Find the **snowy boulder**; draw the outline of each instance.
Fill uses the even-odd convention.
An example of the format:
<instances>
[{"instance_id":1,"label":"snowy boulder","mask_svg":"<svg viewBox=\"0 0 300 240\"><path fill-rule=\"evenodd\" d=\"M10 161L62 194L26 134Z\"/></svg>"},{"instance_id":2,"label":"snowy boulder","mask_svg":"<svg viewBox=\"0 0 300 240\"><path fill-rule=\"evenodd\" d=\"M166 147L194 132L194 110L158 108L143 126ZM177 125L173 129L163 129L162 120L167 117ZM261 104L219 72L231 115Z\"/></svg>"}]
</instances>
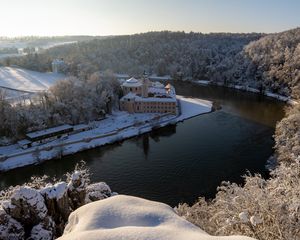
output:
<instances>
[{"instance_id":1,"label":"snowy boulder","mask_svg":"<svg viewBox=\"0 0 300 240\"><path fill-rule=\"evenodd\" d=\"M42 222L36 225L31 229L30 236L29 240L49 240L54 238L55 232L55 224L52 219L51 217L46 217Z\"/></svg>"},{"instance_id":2,"label":"snowy boulder","mask_svg":"<svg viewBox=\"0 0 300 240\"><path fill-rule=\"evenodd\" d=\"M2 207L0 207L0 239L23 239L25 235L25 233L24 229L21 224L14 219L4 211Z\"/></svg>"},{"instance_id":3,"label":"snowy boulder","mask_svg":"<svg viewBox=\"0 0 300 240\"><path fill-rule=\"evenodd\" d=\"M40 222L47 216L47 208L45 204L43 196L39 192L38 190L28 187L19 187L14 190L12 195L10 201L7 201L2 204L4 210L11 216L18 221L26 226L38 224Z\"/></svg>"},{"instance_id":4,"label":"snowy boulder","mask_svg":"<svg viewBox=\"0 0 300 240\"><path fill-rule=\"evenodd\" d=\"M191 223L178 216L172 208L165 204L142 199L140 198L122 195L118 195L99 201L93 202L79 208L70 215L69 220L64 232L63 236L58 239L63 240L85 239L94 240L113 240L117 239L136 240L222 240L249 240L254 238L237 236L223 237L217 237L211 236Z\"/></svg>"},{"instance_id":5,"label":"snowy boulder","mask_svg":"<svg viewBox=\"0 0 300 240\"><path fill-rule=\"evenodd\" d=\"M97 183L91 184L86 187L86 193L85 202L88 203L95 201L104 199L110 197L112 194L110 187L105 183L104 182L101 182Z\"/></svg>"},{"instance_id":6,"label":"snowy boulder","mask_svg":"<svg viewBox=\"0 0 300 240\"><path fill-rule=\"evenodd\" d=\"M68 194L71 201L70 200L71 208L74 210L81 206L85 204L86 187L89 185L89 179L87 179L82 171L75 171L71 176L71 178L68 184Z\"/></svg>"},{"instance_id":7,"label":"snowy boulder","mask_svg":"<svg viewBox=\"0 0 300 240\"><path fill-rule=\"evenodd\" d=\"M57 199L55 200L62 198L67 192L67 184L64 182L59 182L54 185L50 184L46 185L47 186L40 190L40 193L45 197L49 199Z\"/></svg>"},{"instance_id":8,"label":"snowy boulder","mask_svg":"<svg viewBox=\"0 0 300 240\"><path fill-rule=\"evenodd\" d=\"M61 217L66 221L71 211L69 201L68 192L68 188L67 183L63 182L60 182L53 185L52 184L48 184L47 186L40 190L40 192L43 196L45 200L47 208L48 208L48 214L54 217L54 218Z\"/></svg>"},{"instance_id":9,"label":"snowy boulder","mask_svg":"<svg viewBox=\"0 0 300 240\"><path fill-rule=\"evenodd\" d=\"M44 188L40 189L40 192L44 198L48 211L48 215L50 215L54 221L55 223L55 228L56 234L57 234L61 235L63 231L65 224L67 221L68 217L71 212L70 202L68 194L68 187L66 182L59 182L53 185L51 184L47 184ZM44 236L47 236L47 230L50 234L50 231L48 230L52 228L46 227L50 225L48 224L42 226L45 226ZM36 226L39 227L41 226Z\"/></svg>"}]
</instances>

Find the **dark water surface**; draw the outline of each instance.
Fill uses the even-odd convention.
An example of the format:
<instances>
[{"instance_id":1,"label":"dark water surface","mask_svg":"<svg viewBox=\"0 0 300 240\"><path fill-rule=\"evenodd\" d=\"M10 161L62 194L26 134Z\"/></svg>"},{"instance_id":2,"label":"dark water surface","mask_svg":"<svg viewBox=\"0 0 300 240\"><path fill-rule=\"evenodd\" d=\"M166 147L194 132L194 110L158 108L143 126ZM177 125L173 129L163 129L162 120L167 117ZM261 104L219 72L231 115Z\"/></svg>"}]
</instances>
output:
<instances>
[{"instance_id":1,"label":"dark water surface","mask_svg":"<svg viewBox=\"0 0 300 240\"><path fill-rule=\"evenodd\" d=\"M68 171L72 171L76 163L81 160L85 160L92 173L92 181L106 181L114 192L138 196L167 203L174 206L181 202L193 203L198 196L213 197L216 192L216 188L223 180L242 183L241 175L245 174L248 170L253 173L257 172L266 174L264 165L269 156L273 153L274 142L272 138L275 124L283 117L283 103L262 96L220 87L208 86L198 86L180 83L175 85L178 94L211 100L222 106L222 109L209 114L201 115L171 127L166 127L144 135L127 140L121 143L90 150L56 160L46 162L40 165L21 168L0 174L0 189L12 185L21 184L29 180L31 175L47 175L59 177Z\"/></svg>"}]
</instances>

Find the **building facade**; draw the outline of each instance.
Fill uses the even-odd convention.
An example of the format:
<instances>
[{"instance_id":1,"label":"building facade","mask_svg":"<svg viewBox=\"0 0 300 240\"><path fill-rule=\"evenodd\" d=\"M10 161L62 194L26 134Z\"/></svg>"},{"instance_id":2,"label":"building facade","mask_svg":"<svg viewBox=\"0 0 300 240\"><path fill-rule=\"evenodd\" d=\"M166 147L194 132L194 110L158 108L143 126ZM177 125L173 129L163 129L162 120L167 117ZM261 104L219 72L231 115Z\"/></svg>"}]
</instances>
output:
<instances>
[{"instance_id":1,"label":"building facade","mask_svg":"<svg viewBox=\"0 0 300 240\"><path fill-rule=\"evenodd\" d=\"M168 84L165 86L158 82L150 82L147 77L143 77L142 79L138 80L134 78L131 78L125 81L122 85L124 96L120 100L120 109L123 111L127 111L130 113L168 113L176 115L177 113L177 103L175 89L172 85Z\"/></svg>"},{"instance_id":2,"label":"building facade","mask_svg":"<svg viewBox=\"0 0 300 240\"><path fill-rule=\"evenodd\" d=\"M63 59L56 59L52 61L52 72L55 73L59 73L63 71L66 65Z\"/></svg>"}]
</instances>

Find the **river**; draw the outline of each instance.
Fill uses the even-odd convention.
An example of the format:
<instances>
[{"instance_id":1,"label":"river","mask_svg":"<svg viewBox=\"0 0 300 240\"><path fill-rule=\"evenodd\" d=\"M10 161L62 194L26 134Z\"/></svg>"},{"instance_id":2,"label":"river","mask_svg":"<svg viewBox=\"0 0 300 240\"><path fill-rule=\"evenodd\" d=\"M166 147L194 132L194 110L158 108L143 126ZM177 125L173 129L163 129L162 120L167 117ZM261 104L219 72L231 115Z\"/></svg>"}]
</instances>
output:
<instances>
[{"instance_id":1,"label":"river","mask_svg":"<svg viewBox=\"0 0 300 240\"><path fill-rule=\"evenodd\" d=\"M248 171L252 173L260 173L264 176L268 176L265 167L266 161L273 152L274 141L273 137L275 124L283 117L285 103L259 95L216 86L199 86L187 83L175 83L177 94L205 99L214 101L221 109L208 114L201 115L185 121L174 126L165 127L144 135L129 139L117 144L101 147L51 161L45 162L39 165L26 167L9 171L0 175L0 190L10 185L21 184L30 180L31 175L47 175L59 178L65 173L74 169L75 164L82 160L86 162L92 174L91 178L93 182L104 181L110 186L112 190L122 194L134 195L166 203L174 206L181 202L194 203L199 195L210 199L215 195L217 186L223 181L230 181L238 183L244 182L242 176Z\"/></svg>"}]
</instances>

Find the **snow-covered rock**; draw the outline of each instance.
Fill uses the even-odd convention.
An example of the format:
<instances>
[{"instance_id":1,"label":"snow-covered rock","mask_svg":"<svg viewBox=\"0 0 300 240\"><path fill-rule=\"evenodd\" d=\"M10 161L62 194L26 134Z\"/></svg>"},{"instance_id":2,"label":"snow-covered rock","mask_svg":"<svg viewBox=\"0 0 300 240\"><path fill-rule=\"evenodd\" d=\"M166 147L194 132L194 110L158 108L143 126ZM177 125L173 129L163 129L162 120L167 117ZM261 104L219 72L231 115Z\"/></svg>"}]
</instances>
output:
<instances>
[{"instance_id":1,"label":"snow-covered rock","mask_svg":"<svg viewBox=\"0 0 300 240\"><path fill-rule=\"evenodd\" d=\"M86 203L90 203L90 202L104 199L110 197L112 194L110 187L105 183L104 182L101 182L97 183L91 184L86 187L86 192L85 201Z\"/></svg>"},{"instance_id":2,"label":"snow-covered rock","mask_svg":"<svg viewBox=\"0 0 300 240\"><path fill-rule=\"evenodd\" d=\"M30 239L33 240L50 240L54 238L55 230L55 224L51 218L52 217L47 217L40 223L34 226L31 230L30 235Z\"/></svg>"},{"instance_id":3,"label":"snow-covered rock","mask_svg":"<svg viewBox=\"0 0 300 240\"><path fill-rule=\"evenodd\" d=\"M253 238L239 236L221 237L210 236L205 232L191 223L178 216L172 208L165 204L142 199L140 198L122 195L118 195L109 198L91 203L81 207L72 213L69 218L69 222L66 227L63 236L58 239L63 240L75 239L104 240L113 240L117 239L136 240L215 240L219 239L228 240L249 240Z\"/></svg>"},{"instance_id":4,"label":"snow-covered rock","mask_svg":"<svg viewBox=\"0 0 300 240\"><path fill-rule=\"evenodd\" d=\"M29 225L36 224L42 221L47 215L47 208L45 204L43 196L39 192L38 190L29 187L25 187L21 186L23 187L16 188L11 196L10 200L2 203L3 208L8 214L21 223L25 225Z\"/></svg>"},{"instance_id":5,"label":"snow-covered rock","mask_svg":"<svg viewBox=\"0 0 300 240\"><path fill-rule=\"evenodd\" d=\"M81 206L85 204L86 188L88 186L89 182L84 176L84 172L76 170L71 176L68 185L68 194L70 199L71 207L74 210Z\"/></svg>"},{"instance_id":6,"label":"snow-covered rock","mask_svg":"<svg viewBox=\"0 0 300 240\"><path fill-rule=\"evenodd\" d=\"M69 199L68 194L68 186L66 182L59 182L53 185L51 184L47 184L46 187L42 188L40 191L45 200L46 205L48 210L48 215L52 216L52 217L58 225L57 228L61 229L60 225L64 226L63 225L66 220L67 222L67 219L71 211Z\"/></svg>"},{"instance_id":7,"label":"snow-covered rock","mask_svg":"<svg viewBox=\"0 0 300 240\"><path fill-rule=\"evenodd\" d=\"M64 182L60 182L58 183L54 184L56 185L49 184L39 192L44 196L50 199L59 199L63 197L66 193L68 188L67 189L67 184Z\"/></svg>"},{"instance_id":8,"label":"snow-covered rock","mask_svg":"<svg viewBox=\"0 0 300 240\"><path fill-rule=\"evenodd\" d=\"M23 239L25 235L25 232L23 226L9 215L5 212L1 206L0 207L0 239Z\"/></svg>"}]
</instances>

